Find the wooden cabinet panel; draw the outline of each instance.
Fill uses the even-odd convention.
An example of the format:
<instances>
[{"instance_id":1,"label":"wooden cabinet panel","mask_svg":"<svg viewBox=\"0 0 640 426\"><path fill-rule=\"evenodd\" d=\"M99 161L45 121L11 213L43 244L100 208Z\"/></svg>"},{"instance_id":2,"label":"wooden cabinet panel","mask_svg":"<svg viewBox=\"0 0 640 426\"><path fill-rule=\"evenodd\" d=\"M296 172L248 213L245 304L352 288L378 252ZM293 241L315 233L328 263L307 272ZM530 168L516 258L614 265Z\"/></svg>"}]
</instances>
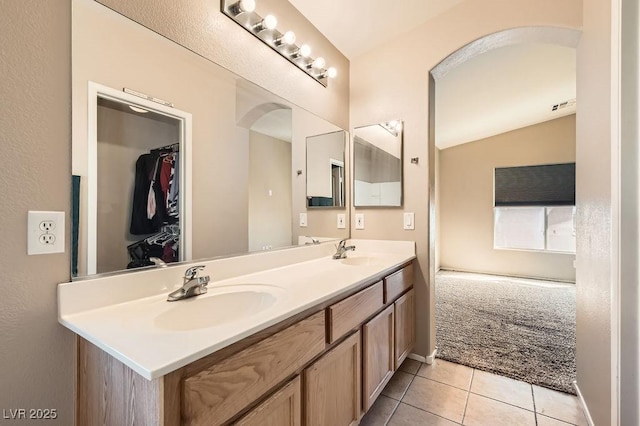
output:
<instances>
[{"instance_id":1,"label":"wooden cabinet panel","mask_svg":"<svg viewBox=\"0 0 640 426\"><path fill-rule=\"evenodd\" d=\"M190 425L205 425L209 426L223 424L247 406L258 399L275 386L300 369L325 349L325 332L324 311L321 311L265 339L197 374L184 380L183 389L182 418L184 423Z\"/></svg>"},{"instance_id":2,"label":"wooden cabinet panel","mask_svg":"<svg viewBox=\"0 0 640 426\"><path fill-rule=\"evenodd\" d=\"M296 376L296 378L290 382L247 414L234 424L240 426L301 426L301 383L300 376Z\"/></svg>"},{"instance_id":3,"label":"wooden cabinet panel","mask_svg":"<svg viewBox=\"0 0 640 426\"><path fill-rule=\"evenodd\" d=\"M364 325L362 330L363 336L363 406L365 413L371 407L381 392L392 376L395 370L394 337L394 306L391 305Z\"/></svg>"},{"instance_id":4,"label":"wooden cabinet panel","mask_svg":"<svg viewBox=\"0 0 640 426\"><path fill-rule=\"evenodd\" d=\"M394 302L395 310L395 370L399 367L413 348L415 341L415 290L412 289Z\"/></svg>"},{"instance_id":5,"label":"wooden cabinet panel","mask_svg":"<svg viewBox=\"0 0 640 426\"><path fill-rule=\"evenodd\" d=\"M413 286L414 282L414 273L413 262L402 269L384 279L384 303L386 304L394 300L406 290Z\"/></svg>"},{"instance_id":6,"label":"wooden cabinet panel","mask_svg":"<svg viewBox=\"0 0 640 426\"><path fill-rule=\"evenodd\" d=\"M342 426L357 425L360 419L361 408L361 335L359 330L323 356L317 361L304 371L305 426Z\"/></svg>"},{"instance_id":7,"label":"wooden cabinet panel","mask_svg":"<svg viewBox=\"0 0 640 426\"><path fill-rule=\"evenodd\" d=\"M360 326L363 322L377 311L383 307L383 294L382 281L371 286L331 306L327 310L329 327L328 342L333 343L350 331Z\"/></svg>"}]
</instances>

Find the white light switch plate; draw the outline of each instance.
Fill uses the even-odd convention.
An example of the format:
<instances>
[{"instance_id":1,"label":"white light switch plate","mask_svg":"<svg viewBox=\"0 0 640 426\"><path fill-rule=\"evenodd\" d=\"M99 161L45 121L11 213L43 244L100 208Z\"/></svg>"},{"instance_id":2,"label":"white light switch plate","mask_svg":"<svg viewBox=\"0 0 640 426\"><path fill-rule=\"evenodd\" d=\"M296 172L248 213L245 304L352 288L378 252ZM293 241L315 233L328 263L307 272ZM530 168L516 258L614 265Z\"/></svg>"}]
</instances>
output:
<instances>
[{"instance_id":1,"label":"white light switch plate","mask_svg":"<svg viewBox=\"0 0 640 426\"><path fill-rule=\"evenodd\" d=\"M341 213L337 214L337 228L340 229L345 229L346 227L346 217L344 213Z\"/></svg>"},{"instance_id":2,"label":"white light switch plate","mask_svg":"<svg viewBox=\"0 0 640 426\"><path fill-rule=\"evenodd\" d=\"M411 230L415 229L414 217L414 213L412 212L405 212L404 215L403 222L403 226L405 230Z\"/></svg>"},{"instance_id":3,"label":"white light switch plate","mask_svg":"<svg viewBox=\"0 0 640 426\"><path fill-rule=\"evenodd\" d=\"M64 253L65 249L65 213L52 211L28 211L27 248L27 254L32 255L43 254Z\"/></svg>"},{"instance_id":4,"label":"white light switch plate","mask_svg":"<svg viewBox=\"0 0 640 426\"><path fill-rule=\"evenodd\" d=\"M358 229L365 229L364 220L364 214L360 213L359 213L355 215L355 228Z\"/></svg>"},{"instance_id":5,"label":"white light switch plate","mask_svg":"<svg viewBox=\"0 0 640 426\"><path fill-rule=\"evenodd\" d=\"M300 213L299 218L299 226L302 227L306 227L307 225L307 213Z\"/></svg>"}]
</instances>

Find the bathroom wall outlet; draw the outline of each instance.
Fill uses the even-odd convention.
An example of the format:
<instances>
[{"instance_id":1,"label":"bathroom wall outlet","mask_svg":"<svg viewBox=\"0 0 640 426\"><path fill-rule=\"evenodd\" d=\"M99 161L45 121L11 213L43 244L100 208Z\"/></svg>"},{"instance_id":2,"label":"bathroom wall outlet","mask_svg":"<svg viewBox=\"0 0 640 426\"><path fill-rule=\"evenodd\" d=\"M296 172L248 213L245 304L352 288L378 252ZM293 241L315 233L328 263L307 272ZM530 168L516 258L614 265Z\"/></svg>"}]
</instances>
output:
<instances>
[{"instance_id":1,"label":"bathroom wall outlet","mask_svg":"<svg viewBox=\"0 0 640 426\"><path fill-rule=\"evenodd\" d=\"M415 228L414 217L414 213L412 212L405 212L403 216L403 226L405 230L414 230Z\"/></svg>"},{"instance_id":2,"label":"bathroom wall outlet","mask_svg":"<svg viewBox=\"0 0 640 426\"><path fill-rule=\"evenodd\" d=\"M355 228L358 229L365 229L364 222L364 214L360 213L359 213L355 215Z\"/></svg>"},{"instance_id":3,"label":"bathroom wall outlet","mask_svg":"<svg viewBox=\"0 0 640 426\"><path fill-rule=\"evenodd\" d=\"M65 240L64 236L65 224L65 212L43 211L28 211L27 254L30 255L42 254L63 253L65 250Z\"/></svg>"},{"instance_id":4,"label":"bathroom wall outlet","mask_svg":"<svg viewBox=\"0 0 640 426\"><path fill-rule=\"evenodd\" d=\"M346 218L345 214L341 213L340 213L338 214L337 215L337 228L340 229L345 229L346 227Z\"/></svg>"},{"instance_id":5,"label":"bathroom wall outlet","mask_svg":"<svg viewBox=\"0 0 640 426\"><path fill-rule=\"evenodd\" d=\"M299 226L302 227L306 227L307 225L307 213L300 213L299 218Z\"/></svg>"}]
</instances>

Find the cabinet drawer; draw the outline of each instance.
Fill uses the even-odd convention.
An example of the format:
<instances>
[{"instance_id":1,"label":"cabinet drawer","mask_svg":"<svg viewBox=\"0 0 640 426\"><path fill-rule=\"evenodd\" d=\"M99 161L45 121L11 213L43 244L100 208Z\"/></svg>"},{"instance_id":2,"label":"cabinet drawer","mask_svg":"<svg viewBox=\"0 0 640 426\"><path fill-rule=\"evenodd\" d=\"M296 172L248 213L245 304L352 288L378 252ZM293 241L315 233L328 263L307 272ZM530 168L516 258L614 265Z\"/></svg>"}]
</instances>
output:
<instances>
[{"instance_id":1,"label":"cabinet drawer","mask_svg":"<svg viewBox=\"0 0 640 426\"><path fill-rule=\"evenodd\" d=\"M379 282L327 308L328 323L329 325L328 342L332 343L352 330L360 326L363 322L377 311L383 307L383 290L382 282Z\"/></svg>"},{"instance_id":2,"label":"cabinet drawer","mask_svg":"<svg viewBox=\"0 0 640 426\"><path fill-rule=\"evenodd\" d=\"M414 284L414 272L413 263L408 265L401 270L389 276L384 279L384 303L386 304L394 300Z\"/></svg>"},{"instance_id":3,"label":"cabinet drawer","mask_svg":"<svg viewBox=\"0 0 640 426\"><path fill-rule=\"evenodd\" d=\"M251 411L234 424L238 426L300 426L302 418L301 415L301 383L300 376L296 376L296 378L290 382Z\"/></svg>"},{"instance_id":4,"label":"cabinet drawer","mask_svg":"<svg viewBox=\"0 0 640 426\"><path fill-rule=\"evenodd\" d=\"M198 373L184 380L182 412L184 424L193 425L218 425L226 422L248 405L257 400L276 385L292 375L325 349L325 331L324 310L253 345L205 370Z\"/></svg>"}]
</instances>

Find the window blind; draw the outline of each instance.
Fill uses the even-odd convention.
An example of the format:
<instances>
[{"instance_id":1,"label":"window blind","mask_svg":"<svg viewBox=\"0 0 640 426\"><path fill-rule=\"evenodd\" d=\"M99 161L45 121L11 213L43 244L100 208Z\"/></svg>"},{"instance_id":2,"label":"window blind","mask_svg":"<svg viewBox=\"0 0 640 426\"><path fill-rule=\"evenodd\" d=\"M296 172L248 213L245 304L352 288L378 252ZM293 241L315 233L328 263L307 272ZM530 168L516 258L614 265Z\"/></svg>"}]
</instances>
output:
<instances>
[{"instance_id":1,"label":"window blind","mask_svg":"<svg viewBox=\"0 0 640 426\"><path fill-rule=\"evenodd\" d=\"M495 206L544 206L575 205L575 163L515 167L495 168L494 183Z\"/></svg>"}]
</instances>

